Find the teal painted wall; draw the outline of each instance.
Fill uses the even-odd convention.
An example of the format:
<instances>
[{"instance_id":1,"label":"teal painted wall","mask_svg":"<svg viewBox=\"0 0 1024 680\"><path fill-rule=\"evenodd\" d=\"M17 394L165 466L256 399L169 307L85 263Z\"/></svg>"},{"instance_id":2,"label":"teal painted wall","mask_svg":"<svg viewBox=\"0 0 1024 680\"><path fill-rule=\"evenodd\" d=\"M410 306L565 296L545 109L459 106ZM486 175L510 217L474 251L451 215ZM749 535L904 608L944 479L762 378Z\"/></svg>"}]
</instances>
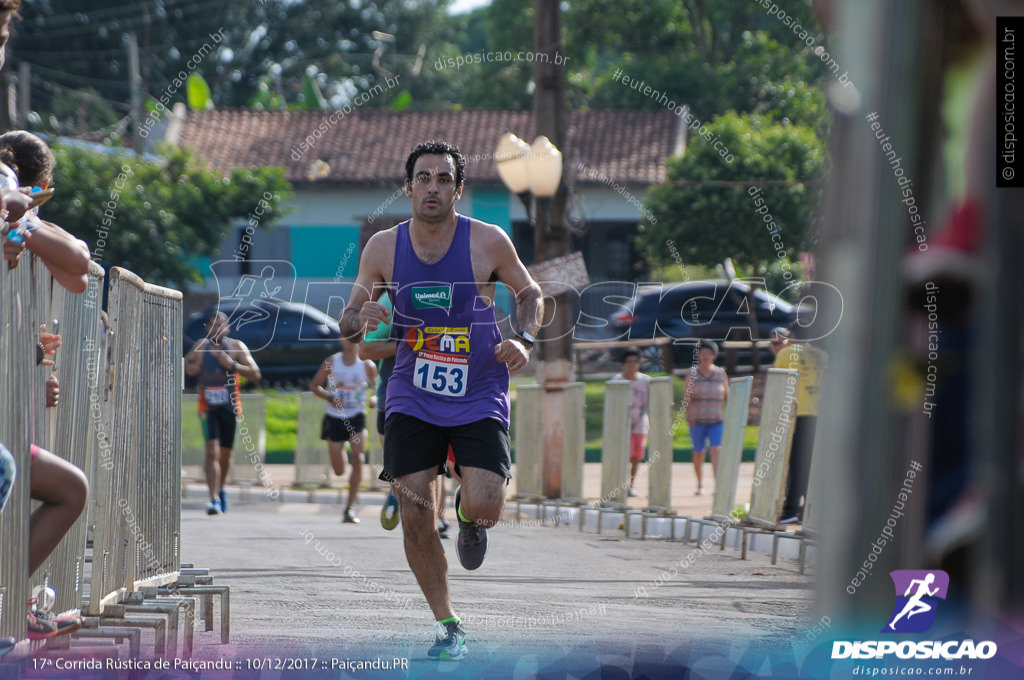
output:
<instances>
[{"instance_id":1,"label":"teal painted wall","mask_svg":"<svg viewBox=\"0 0 1024 680\"><path fill-rule=\"evenodd\" d=\"M211 276L210 266L212 262L211 258L207 256L200 256L191 256L187 258L187 263L191 266L195 267L199 273L201 277L206 278Z\"/></svg>"},{"instance_id":2,"label":"teal painted wall","mask_svg":"<svg viewBox=\"0 0 1024 680\"><path fill-rule=\"evenodd\" d=\"M474 189L472 193L470 211L469 215L473 218L500 226L508 233L510 233L510 209L509 205L510 193L505 189Z\"/></svg>"},{"instance_id":3,"label":"teal painted wall","mask_svg":"<svg viewBox=\"0 0 1024 680\"><path fill-rule=\"evenodd\" d=\"M291 226L290 231L291 256L298 277L320 277L333 278L337 276L348 278L354 278L358 271L359 255L358 249L359 239L359 227L351 225L337 226ZM344 266L339 269L344 261Z\"/></svg>"},{"instance_id":4,"label":"teal painted wall","mask_svg":"<svg viewBox=\"0 0 1024 680\"><path fill-rule=\"evenodd\" d=\"M476 189L472 192L470 217L500 226L511 236L509 193L506 189ZM495 305L507 314L512 312L514 305L514 300L507 288L502 285L497 285L495 295Z\"/></svg>"}]
</instances>

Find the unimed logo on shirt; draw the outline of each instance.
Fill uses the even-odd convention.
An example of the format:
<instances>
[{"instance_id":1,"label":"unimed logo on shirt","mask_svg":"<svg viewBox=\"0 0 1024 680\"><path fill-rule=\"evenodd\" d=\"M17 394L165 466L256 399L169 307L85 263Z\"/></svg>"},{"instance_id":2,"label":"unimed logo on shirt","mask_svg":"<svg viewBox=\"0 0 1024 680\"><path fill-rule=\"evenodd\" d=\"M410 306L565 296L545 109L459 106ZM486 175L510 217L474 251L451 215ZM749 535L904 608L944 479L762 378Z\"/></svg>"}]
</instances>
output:
<instances>
[{"instance_id":1,"label":"unimed logo on shirt","mask_svg":"<svg viewBox=\"0 0 1024 680\"><path fill-rule=\"evenodd\" d=\"M412 305L414 309L438 308L443 309L450 309L451 305L451 291L450 286L440 285L436 286L417 286L412 288L411 293Z\"/></svg>"}]
</instances>

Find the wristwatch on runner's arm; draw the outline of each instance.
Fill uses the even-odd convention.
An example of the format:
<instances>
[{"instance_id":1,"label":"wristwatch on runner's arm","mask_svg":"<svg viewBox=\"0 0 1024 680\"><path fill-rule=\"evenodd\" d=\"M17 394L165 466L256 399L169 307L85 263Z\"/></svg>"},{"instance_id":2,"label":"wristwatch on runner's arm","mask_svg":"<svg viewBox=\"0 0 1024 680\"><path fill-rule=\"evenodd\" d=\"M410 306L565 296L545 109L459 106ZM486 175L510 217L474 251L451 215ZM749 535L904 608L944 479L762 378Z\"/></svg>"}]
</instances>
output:
<instances>
[{"instance_id":1,"label":"wristwatch on runner's arm","mask_svg":"<svg viewBox=\"0 0 1024 680\"><path fill-rule=\"evenodd\" d=\"M527 349L532 349L535 343L536 339L533 335L527 332L523 331L518 331L516 334L518 338Z\"/></svg>"}]
</instances>

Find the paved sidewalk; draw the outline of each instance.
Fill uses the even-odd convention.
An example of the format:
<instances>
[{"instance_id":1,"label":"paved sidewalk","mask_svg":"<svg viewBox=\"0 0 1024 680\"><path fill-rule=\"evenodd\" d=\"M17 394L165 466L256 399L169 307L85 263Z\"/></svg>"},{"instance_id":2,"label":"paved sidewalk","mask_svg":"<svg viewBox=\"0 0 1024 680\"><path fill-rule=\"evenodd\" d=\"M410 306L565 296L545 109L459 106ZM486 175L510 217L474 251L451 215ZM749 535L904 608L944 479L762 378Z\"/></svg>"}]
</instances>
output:
<instances>
[{"instance_id":1,"label":"paved sidewalk","mask_svg":"<svg viewBox=\"0 0 1024 680\"><path fill-rule=\"evenodd\" d=\"M678 669L689 659L718 653L736 659L789 647L794 636L806 628L813 594L812 577L798 575L796 562L783 559L771 567L768 555L752 554L743 562L737 550L694 552L694 546L665 540L629 540L567 528L506 521L493 531L486 563L474 573L463 570L456 559L454 538L445 541L455 610L465 619L471 658L460 665L457 677L531 676L538 668L587 668L622 657L647 662L656 657ZM204 499L198 494L182 501L182 559L212 570L218 584L231 585L232 644L223 647L208 633L197 639L197 658L291 656L304 654L314 658L408 658L418 678L441 670L424 655L432 640L432 617L404 557L401 527L389 533L379 526L380 494L367 494L358 525L342 524L337 504L233 502L227 514L208 518L203 511Z\"/></svg>"},{"instance_id":2,"label":"paved sidewalk","mask_svg":"<svg viewBox=\"0 0 1024 680\"><path fill-rule=\"evenodd\" d=\"M704 517L711 512L713 494L713 479L710 462L704 463L704 495L695 495L696 481L693 464L689 462L679 462L672 465L672 506L679 514L694 517ZM584 493L591 502L601 498L601 463L587 463L584 467ZM750 499L754 470L754 462L747 462L740 465L735 504L747 503ZM293 465L270 465L265 466L274 487L288 487L295 480L295 469ZM642 464L638 471L636 486L640 496L627 499L631 508L644 508L647 504L647 492L649 481L647 464ZM348 481L331 474L332 489L323 489L316 492L321 502L336 502L340 491L344 486L346 495ZM186 468L187 478L193 480L189 485L188 496L200 497L205 491L198 488L201 472L198 468ZM382 502L382 495L371 492L360 496L360 503L377 504ZM516 467L513 463L512 470L513 477L506 497L513 498L516 492ZM258 486L251 489L250 496L255 500L261 500L265 492ZM370 466L364 466L364 491L370 480ZM449 480L446 487L450 491L454 489L455 481ZM229 490L233 495L237 490Z\"/></svg>"}]
</instances>

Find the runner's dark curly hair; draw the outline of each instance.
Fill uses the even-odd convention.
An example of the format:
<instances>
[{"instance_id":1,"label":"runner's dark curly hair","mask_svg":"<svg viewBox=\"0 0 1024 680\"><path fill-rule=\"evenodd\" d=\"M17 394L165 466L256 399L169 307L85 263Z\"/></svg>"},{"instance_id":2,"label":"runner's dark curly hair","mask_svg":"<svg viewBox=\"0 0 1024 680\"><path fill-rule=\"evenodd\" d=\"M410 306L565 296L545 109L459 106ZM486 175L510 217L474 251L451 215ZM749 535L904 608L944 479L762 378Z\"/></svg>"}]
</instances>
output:
<instances>
[{"instance_id":1,"label":"runner's dark curly hair","mask_svg":"<svg viewBox=\"0 0 1024 680\"><path fill-rule=\"evenodd\" d=\"M405 164L405 182L411 186L413 179L413 170L417 159L423 155L451 155L455 167L456 174L455 178L456 186L461 186L465 178L465 158L456 146L445 141L439 140L428 140L417 145L410 154Z\"/></svg>"}]
</instances>

